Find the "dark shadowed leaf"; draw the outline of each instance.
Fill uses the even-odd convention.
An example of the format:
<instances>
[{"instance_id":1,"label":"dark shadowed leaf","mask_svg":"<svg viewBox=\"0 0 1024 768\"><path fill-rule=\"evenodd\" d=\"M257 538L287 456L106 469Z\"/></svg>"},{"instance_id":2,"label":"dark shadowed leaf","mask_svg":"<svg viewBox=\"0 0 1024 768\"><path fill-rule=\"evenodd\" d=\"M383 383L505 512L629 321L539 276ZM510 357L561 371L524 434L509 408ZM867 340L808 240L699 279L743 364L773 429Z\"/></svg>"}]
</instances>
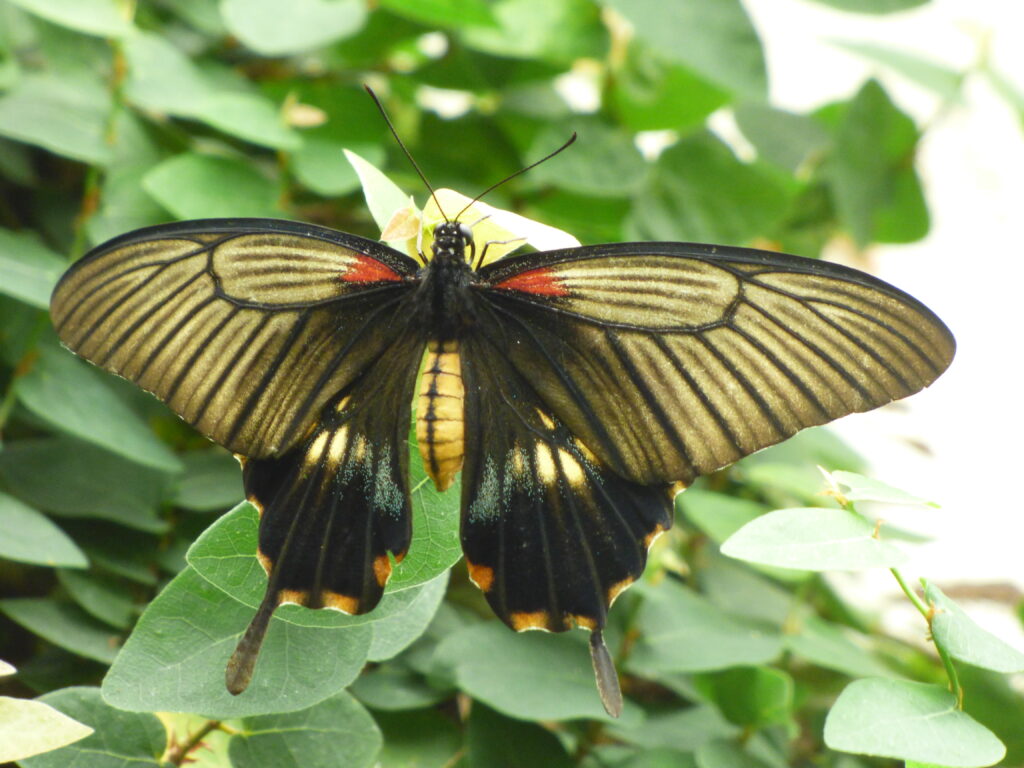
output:
<instances>
[{"instance_id":1,"label":"dark shadowed leaf","mask_svg":"<svg viewBox=\"0 0 1024 768\"><path fill-rule=\"evenodd\" d=\"M30 234L0 229L0 272L3 276L0 289L5 294L36 307L48 310L50 295L58 278L68 265L63 259L41 243L37 237Z\"/></svg>"},{"instance_id":2,"label":"dark shadowed leaf","mask_svg":"<svg viewBox=\"0 0 1024 768\"><path fill-rule=\"evenodd\" d=\"M377 712L375 717L384 737L384 744L378 758L382 768L445 768L456 764L455 756L462 748L462 735L454 720L435 710L420 710L396 714Z\"/></svg>"},{"instance_id":3,"label":"dark shadowed leaf","mask_svg":"<svg viewBox=\"0 0 1024 768\"><path fill-rule=\"evenodd\" d=\"M552 733L538 724L508 718L476 701L471 711L468 724L466 740L466 768L514 768L525 765L545 766L545 768L566 768L575 764L557 737Z\"/></svg>"},{"instance_id":4,"label":"dark shadowed leaf","mask_svg":"<svg viewBox=\"0 0 1024 768\"><path fill-rule=\"evenodd\" d=\"M60 647L77 655L109 664L117 654L120 638L110 627L95 620L74 604L39 598L14 598L0 601L0 610L9 618L35 634Z\"/></svg>"},{"instance_id":5,"label":"dark shadowed leaf","mask_svg":"<svg viewBox=\"0 0 1024 768\"><path fill-rule=\"evenodd\" d=\"M41 565L80 568L86 567L88 562L84 553L65 533L44 515L10 495L0 492L0 530L4 531L0 539L0 558Z\"/></svg>"}]
</instances>

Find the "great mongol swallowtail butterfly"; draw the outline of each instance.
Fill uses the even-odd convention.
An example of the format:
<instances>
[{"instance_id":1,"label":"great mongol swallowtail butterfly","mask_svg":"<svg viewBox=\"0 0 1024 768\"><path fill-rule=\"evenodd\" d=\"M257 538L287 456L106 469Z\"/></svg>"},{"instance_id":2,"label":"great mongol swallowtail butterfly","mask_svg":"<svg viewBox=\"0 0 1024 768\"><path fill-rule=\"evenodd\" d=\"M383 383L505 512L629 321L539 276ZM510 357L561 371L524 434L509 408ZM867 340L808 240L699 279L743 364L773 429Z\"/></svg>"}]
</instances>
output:
<instances>
[{"instance_id":1,"label":"great mongol swallowtail butterfly","mask_svg":"<svg viewBox=\"0 0 1024 768\"><path fill-rule=\"evenodd\" d=\"M382 243L315 225L267 219L193 220L134 231L94 248L62 277L51 298L52 319L63 343L76 353L152 392L203 434L241 457L246 494L261 513L258 558L269 576L266 595L227 668L231 693L245 690L272 613L282 602L362 614L377 606L393 566L410 548L411 514L407 443L415 392L419 449L430 477L442 491L462 471L461 540L470 575L500 619L515 630L589 628L599 690L610 713L622 707L615 672L601 636L610 604L643 571L650 542L672 524L673 495L692 480L812 426L909 396L932 383L952 361L955 340L940 319L910 295L857 270L805 258L751 249L673 242L606 244L510 256L478 268L472 232L456 219L436 226L431 257L418 261Z\"/></svg>"}]
</instances>

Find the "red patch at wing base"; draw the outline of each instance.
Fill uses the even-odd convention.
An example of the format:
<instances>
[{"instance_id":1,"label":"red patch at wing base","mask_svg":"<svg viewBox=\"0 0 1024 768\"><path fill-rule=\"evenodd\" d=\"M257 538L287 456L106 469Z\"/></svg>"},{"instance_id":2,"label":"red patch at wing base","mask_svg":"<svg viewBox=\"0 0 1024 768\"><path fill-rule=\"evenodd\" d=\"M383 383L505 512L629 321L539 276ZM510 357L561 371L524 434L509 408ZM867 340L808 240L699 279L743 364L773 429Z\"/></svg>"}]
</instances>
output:
<instances>
[{"instance_id":1,"label":"red patch at wing base","mask_svg":"<svg viewBox=\"0 0 1024 768\"><path fill-rule=\"evenodd\" d=\"M495 285L495 289L512 290L536 295L553 296L569 296L569 291L559 280L554 271L549 266L526 271L505 280Z\"/></svg>"},{"instance_id":2,"label":"red patch at wing base","mask_svg":"<svg viewBox=\"0 0 1024 768\"><path fill-rule=\"evenodd\" d=\"M363 283L390 281L401 281L402 277L394 270L376 259L364 256L356 256L346 272L340 275L340 279L346 282Z\"/></svg>"}]
</instances>

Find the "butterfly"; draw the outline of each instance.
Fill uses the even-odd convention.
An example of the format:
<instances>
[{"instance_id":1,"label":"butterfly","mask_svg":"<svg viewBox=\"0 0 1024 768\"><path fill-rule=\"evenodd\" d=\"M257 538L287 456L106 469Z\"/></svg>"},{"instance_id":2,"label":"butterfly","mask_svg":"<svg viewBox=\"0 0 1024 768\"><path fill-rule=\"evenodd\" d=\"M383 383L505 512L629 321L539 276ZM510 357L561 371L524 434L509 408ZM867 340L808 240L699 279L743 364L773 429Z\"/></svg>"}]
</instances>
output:
<instances>
[{"instance_id":1,"label":"butterfly","mask_svg":"<svg viewBox=\"0 0 1024 768\"><path fill-rule=\"evenodd\" d=\"M66 347L155 394L197 430L241 457L246 495L260 513L258 557L268 575L266 595L227 667L226 682L233 694L246 689L273 611L283 602L364 614L379 602L394 563L405 557L411 538L408 432L416 399L416 436L426 470L440 490L462 472L460 536L470 575L498 617L514 630L588 628L601 700L612 714L622 708L617 678L601 633L613 600L642 574L651 541L672 524L673 495L695 479L812 426L909 396L932 383L953 360L955 340L939 318L913 297L859 270L762 250L677 242L615 243L512 255L480 266L472 229L456 219L442 221L433 231L432 257L417 260L382 243L311 224L265 219L196 220L141 229L103 243L71 267L56 286L51 303L53 323Z\"/></svg>"}]
</instances>

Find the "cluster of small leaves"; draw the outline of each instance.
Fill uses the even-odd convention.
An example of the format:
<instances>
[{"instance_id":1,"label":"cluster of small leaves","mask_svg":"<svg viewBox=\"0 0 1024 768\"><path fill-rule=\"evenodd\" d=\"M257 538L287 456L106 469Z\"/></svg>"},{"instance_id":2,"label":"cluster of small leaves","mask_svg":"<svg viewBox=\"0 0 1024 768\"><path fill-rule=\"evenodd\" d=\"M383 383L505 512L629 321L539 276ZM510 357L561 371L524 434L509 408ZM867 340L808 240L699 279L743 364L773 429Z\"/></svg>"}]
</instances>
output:
<instances>
[{"instance_id":1,"label":"cluster of small leaves","mask_svg":"<svg viewBox=\"0 0 1024 768\"><path fill-rule=\"evenodd\" d=\"M361 86L370 82L382 92L397 128L433 183L473 194L579 133L575 148L495 192L489 201L567 230L585 241L660 239L766 245L812 256L838 237L861 246L920 239L930 224L913 158L922 132L876 81L807 115L769 107L761 41L738 0L290 0L165 0L0 0L0 656L18 667L0 666L0 759L31 766L154 764L258 766L700 766L873 765L879 757L960 767L1024 761L1023 702L999 674L1024 669L1020 654L981 630L933 584L926 585L927 626L942 658L875 633L869 620L840 597L820 571L897 566L906 550L867 519L821 494L822 480L812 468L862 470L862 461L822 430L812 430L704 481L680 497L676 528L656 544L647 578L618 601L606 635L623 675L626 704L620 721L609 720L596 697L583 633L515 635L494 621L457 562L457 488L438 495L412 456L416 538L376 611L358 618L286 606L274 618L251 690L232 698L223 687L224 664L260 597L265 579L254 558L256 515L243 498L237 465L144 393L77 360L59 346L46 318L49 293L62 270L90 246L133 228L184 218L249 215L294 218L376 236L345 147L388 170L406 190L420 188ZM849 41L846 46L955 102L965 75L894 50ZM743 157L706 125L718 110L730 111L753 153ZM844 10L881 13L912 8L927 0L818 0ZM850 502L873 498L861 479L837 475ZM1018 108L1024 100L998 73L983 71ZM591 93L594 108L572 108L561 93ZM965 704L945 690L952 667ZM651 138L665 149L654 156L639 151Z\"/></svg>"}]
</instances>

